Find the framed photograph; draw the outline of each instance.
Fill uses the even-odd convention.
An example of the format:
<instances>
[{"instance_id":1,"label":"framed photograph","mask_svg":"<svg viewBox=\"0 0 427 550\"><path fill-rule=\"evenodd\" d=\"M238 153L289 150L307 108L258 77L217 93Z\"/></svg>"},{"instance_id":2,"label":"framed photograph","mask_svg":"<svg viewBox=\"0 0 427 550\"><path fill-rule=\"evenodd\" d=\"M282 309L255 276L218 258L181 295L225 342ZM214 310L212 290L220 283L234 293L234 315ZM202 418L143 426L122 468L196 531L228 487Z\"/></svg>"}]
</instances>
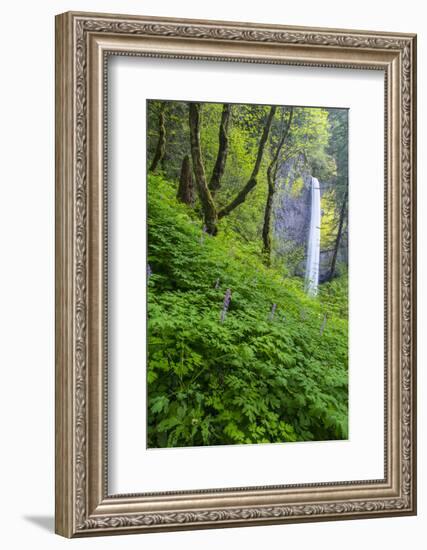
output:
<instances>
[{"instance_id":1,"label":"framed photograph","mask_svg":"<svg viewBox=\"0 0 427 550\"><path fill-rule=\"evenodd\" d=\"M409 34L326 29L69 12L56 17L56 533L69 537L407 515L416 514L416 332L415 190L416 36Z\"/></svg>"}]
</instances>

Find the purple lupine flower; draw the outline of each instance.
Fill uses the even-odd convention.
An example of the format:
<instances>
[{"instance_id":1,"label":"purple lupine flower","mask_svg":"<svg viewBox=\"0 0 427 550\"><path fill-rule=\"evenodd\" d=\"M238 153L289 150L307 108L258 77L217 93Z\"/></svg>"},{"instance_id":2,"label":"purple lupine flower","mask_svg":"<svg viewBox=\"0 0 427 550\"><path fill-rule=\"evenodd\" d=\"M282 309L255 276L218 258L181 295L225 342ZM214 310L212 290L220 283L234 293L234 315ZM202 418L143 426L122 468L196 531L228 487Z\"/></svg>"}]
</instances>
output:
<instances>
[{"instance_id":1,"label":"purple lupine flower","mask_svg":"<svg viewBox=\"0 0 427 550\"><path fill-rule=\"evenodd\" d=\"M327 319L327 315L325 314L323 319L322 324L320 328L320 335L321 337L323 333L326 326Z\"/></svg>"},{"instance_id":2,"label":"purple lupine flower","mask_svg":"<svg viewBox=\"0 0 427 550\"><path fill-rule=\"evenodd\" d=\"M225 319L229 306L231 299L231 290L228 288L226 291L224 298L223 306L220 319L221 323L223 323Z\"/></svg>"},{"instance_id":3,"label":"purple lupine flower","mask_svg":"<svg viewBox=\"0 0 427 550\"><path fill-rule=\"evenodd\" d=\"M274 318L275 313L277 306L277 304L275 303L273 303L272 306L269 317L269 319L271 322Z\"/></svg>"},{"instance_id":4,"label":"purple lupine flower","mask_svg":"<svg viewBox=\"0 0 427 550\"><path fill-rule=\"evenodd\" d=\"M152 274L152 270L150 264L147 263L147 274L146 272L147 278L147 282L148 282Z\"/></svg>"}]
</instances>

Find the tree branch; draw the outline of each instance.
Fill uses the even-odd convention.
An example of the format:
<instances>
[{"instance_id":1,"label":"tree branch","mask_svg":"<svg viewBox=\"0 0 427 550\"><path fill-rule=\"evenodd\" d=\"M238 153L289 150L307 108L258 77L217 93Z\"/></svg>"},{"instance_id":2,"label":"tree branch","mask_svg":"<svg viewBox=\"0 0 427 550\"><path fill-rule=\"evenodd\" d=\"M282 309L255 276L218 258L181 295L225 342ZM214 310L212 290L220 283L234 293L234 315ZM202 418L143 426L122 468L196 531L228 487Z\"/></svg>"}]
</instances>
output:
<instances>
[{"instance_id":1,"label":"tree branch","mask_svg":"<svg viewBox=\"0 0 427 550\"><path fill-rule=\"evenodd\" d=\"M347 203L348 195L348 191L346 191L344 197L341 209L338 230L336 238L333 256L331 261L331 265L328 277L328 280L332 280L335 274L337 255L342 233L345 216L345 212Z\"/></svg>"},{"instance_id":2,"label":"tree branch","mask_svg":"<svg viewBox=\"0 0 427 550\"><path fill-rule=\"evenodd\" d=\"M218 217L221 218L229 214L238 206L244 202L247 196L257 183L257 178L261 164L265 147L277 106L271 106L269 114L260 140L256 161L250 177L247 183L231 202L218 213Z\"/></svg>"},{"instance_id":3,"label":"tree branch","mask_svg":"<svg viewBox=\"0 0 427 550\"><path fill-rule=\"evenodd\" d=\"M285 126L282 132L282 134L272 159L268 167L267 171L268 193L265 207L263 229L262 228L263 247L263 251L267 265L270 265L271 249L271 220L273 204L273 200L275 191L275 185L278 167L278 161L281 150L288 136L292 122L293 112L293 108L291 108L289 117Z\"/></svg>"}]
</instances>

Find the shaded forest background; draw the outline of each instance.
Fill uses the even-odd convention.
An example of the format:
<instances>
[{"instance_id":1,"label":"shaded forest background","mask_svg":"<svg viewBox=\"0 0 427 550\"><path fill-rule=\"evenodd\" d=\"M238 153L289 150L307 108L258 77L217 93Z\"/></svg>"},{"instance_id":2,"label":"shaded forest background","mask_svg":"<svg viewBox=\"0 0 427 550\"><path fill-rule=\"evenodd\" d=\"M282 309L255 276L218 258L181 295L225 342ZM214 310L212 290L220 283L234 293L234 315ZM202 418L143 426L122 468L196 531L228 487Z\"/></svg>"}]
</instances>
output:
<instances>
[{"instance_id":1,"label":"shaded forest background","mask_svg":"<svg viewBox=\"0 0 427 550\"><path fill-rule=\"evenodd\" d=\"M147 102L148 230L148 447L155 447L341 439L348 437L348 292L347 269L348 169L347 110L235 104L193 103L155 100ZM321 248L325 258L318 296L306 296L303 277L306 244L286 242L286 233L281 229L278 211L285 193L298 200L310 176L318 178L322 185Z\"/></svg>"}]
</instances>

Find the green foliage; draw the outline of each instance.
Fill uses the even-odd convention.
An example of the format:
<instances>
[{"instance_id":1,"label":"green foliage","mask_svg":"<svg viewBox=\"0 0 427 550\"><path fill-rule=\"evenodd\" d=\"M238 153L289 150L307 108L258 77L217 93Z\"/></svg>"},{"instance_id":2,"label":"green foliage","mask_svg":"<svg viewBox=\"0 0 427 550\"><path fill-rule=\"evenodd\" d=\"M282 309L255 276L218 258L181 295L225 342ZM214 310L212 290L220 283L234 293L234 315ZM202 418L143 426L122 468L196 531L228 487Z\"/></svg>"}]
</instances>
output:
<instances>
[{"instance_id":1,"label":"green foliage","mask_svg":"<svg viewBox=\"0 0 427 550\"><path fill-rule=\"evenodd\" d=\"M304 183L303 178L300 176L293 181L292 189L291 187L290 195L295 198L296 198L300 196L303 189Z\"/></svg>"},{"instance_id":2,"label":"green foliage","mask_svg":"<svg viewBox=\"0 0 427 550\"><path fill-rule=\"evenodd\" d=\"M322 212L321 229L321 249L332 249L335 243L338 223L335 201L335 192L331 190L326 190L321 197L321 208Z\"/></svg>"},{"instance_id":3,"label":"green foliage","mask_svg":"<svg viewBox=\"0 0 427 550\"><path fill-rule=\"evenodd\" d=\"M301 270L306 258L306 252L303 246L290 243L292 244L286 250L280 254L275 254L272 259L273 266L283 269L284 276L289 277L301 276Z\"/></svg>"},{"instance_id":4,"label":"green foliage","mask_svg":"<svg viewBox=\"0 0 427 550\"><path fill-rule=\"evenodd\" d=\"M326 225L322 230L323 245L327 248L335 242L341 215L344 221L348 219L347 209L341 213L343 201L347 204L348 182L348 112L344 109L334 109L329 111L330 138L327 150L328 158L333 158L335 169L330 174L328 181L332 184L327 199L328 204L326 207L322 199L322 208L328 211L329 215L328 220L322 218L322 226ZM344 223L344 233L341 239L341 247L346 249L348 245L347 238L347 227Z\"/></svg>"},{"instance_id":5,"label":"green foliage","mask_svg":"<svg viewBox=\"0 0 427 550\"><path fill-rule=\"evenodd\" d=\"M204 234L198 212L176 201L174 184L160 176L149 175L148 183L148 259L152 272L148 282L148 447L165 447L344 439L348 438L348 381L347 358L348 341L346 276L324 285L318 299L308 298L304 293L302 280L286 276L279 266L265 267L252 241L236 233L232 217L221 219L218 236L214 237ZM232 150L244 148L251 159L254 150L236 135L232 140ZM231 301L221 323L221 314L227 289L231 290ZM251 122L242 120L241 131L250 132ZM256 201L245 203L240 210L256 208ZM261 115L258 111L247 109L247 119ZM205 144L210 139L204 126ZM240 150L233 162L243 158ZM218 118L221 114L213 110L211 114Z\"/></svg>"}]
</instances>

